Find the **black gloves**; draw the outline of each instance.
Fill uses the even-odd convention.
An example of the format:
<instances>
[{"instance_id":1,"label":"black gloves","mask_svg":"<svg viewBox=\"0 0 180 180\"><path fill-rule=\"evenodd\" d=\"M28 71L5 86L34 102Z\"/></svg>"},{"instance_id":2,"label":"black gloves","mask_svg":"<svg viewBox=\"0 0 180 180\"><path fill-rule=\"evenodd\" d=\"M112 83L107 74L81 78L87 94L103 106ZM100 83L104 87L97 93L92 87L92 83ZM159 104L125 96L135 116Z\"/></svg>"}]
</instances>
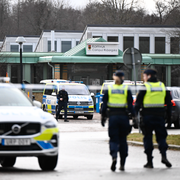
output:
<instances>
[{"instance_id":1,"label":"black gloves","mask_svg":"<svg viewBox=\"0 0 180 180\"><path fill-rule=\"evenodd\" d=\"M138 128L138 120L137 116L133 116L135 117L132 117L133 123L132 121L132 125L134 128Z\"/></svg>"},{"instance_id":2,"label":"black gloves","mask_svg":"<svg viewBox=\"0 0 180 180\"><path fill-rule=\"evenodd\" d=\"M101 124L104 128L105 124L107 117L103 115L101 115Z\"/></svg>"}]
</instances>

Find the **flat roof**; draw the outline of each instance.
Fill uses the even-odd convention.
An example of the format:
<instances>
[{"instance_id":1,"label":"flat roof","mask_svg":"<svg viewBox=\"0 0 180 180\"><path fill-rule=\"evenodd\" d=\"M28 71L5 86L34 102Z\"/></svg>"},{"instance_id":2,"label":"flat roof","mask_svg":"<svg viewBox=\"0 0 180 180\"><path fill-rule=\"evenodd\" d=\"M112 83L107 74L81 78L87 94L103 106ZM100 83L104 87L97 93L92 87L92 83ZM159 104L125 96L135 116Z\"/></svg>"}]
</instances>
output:
<instances>
[{"instance_id":1,"label":"flat roof","mask_svg":"<svg viewBox=\"0 0 180 180\"><path fill-rule=\"evenodd\" d=\"M165 25L106 25L108 24L104 25L99 25L101 24L98 25L88 24L87 27L130 27L145 28L152 28L150 27L155 28L160 28L164 27L165 28L180 28L180 26Z\"/></svg>"},{"instance_id":2,"label":"flat roof","mask_svg":"<svg viewBox=\"0 0 180 180\"><path fill-rule=\"evenodd\" d=\"M76 33L83 33L83 29L82 31L76 30L54 30L56 32L62 32L63 34L63 32ZM43 30L43 32L51 32L52 30Z\"/></svg>"}]
</instances>

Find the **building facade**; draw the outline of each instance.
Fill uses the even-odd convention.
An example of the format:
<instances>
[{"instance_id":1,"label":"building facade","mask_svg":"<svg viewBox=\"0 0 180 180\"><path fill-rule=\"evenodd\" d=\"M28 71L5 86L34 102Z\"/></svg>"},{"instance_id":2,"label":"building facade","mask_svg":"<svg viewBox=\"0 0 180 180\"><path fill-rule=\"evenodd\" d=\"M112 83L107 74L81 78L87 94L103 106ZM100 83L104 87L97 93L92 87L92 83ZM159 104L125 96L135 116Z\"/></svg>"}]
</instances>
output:
<instances>
[{"instance_id":1,"label":"building facade","mask_svg":"<svg viewBox=\"0 0 180 180\"><path fill-rule=\"evenodd\" d=\"M27 42L23 44L23 70L24 72L23 79L32 83L38 83L43 79L52 78L53 76L58 79L79 80L88 85L101 85L105 79L112 79L112 73L117 69L122 69L125 73L125 78L131 80L134 78L132 69L125 67L123 60L123 51L130 47L134 47L142 52L142 63L137 66L136 69L138 80L142 80L142 73L145 68L149 67L153 67L157 69L159 79L169 86L180 86L180 66L179 43L178 38L175 34L177 27L161 26L151 27L153 26L109 26L87 25L84 31L43 31L39 37L25 37ZM20 79L19 50L18 45L15 41L17 37L6 37L2 43L0 59L1 67L0 76L4 76L8 72L12 82L15 83L19 83ZM101 54L97 55L93 54L87 54L87 43L98 43L102 44L105 42L119 45L118 46L118 54L114 55L110 54Z\"/></svg>"}]
</instances>

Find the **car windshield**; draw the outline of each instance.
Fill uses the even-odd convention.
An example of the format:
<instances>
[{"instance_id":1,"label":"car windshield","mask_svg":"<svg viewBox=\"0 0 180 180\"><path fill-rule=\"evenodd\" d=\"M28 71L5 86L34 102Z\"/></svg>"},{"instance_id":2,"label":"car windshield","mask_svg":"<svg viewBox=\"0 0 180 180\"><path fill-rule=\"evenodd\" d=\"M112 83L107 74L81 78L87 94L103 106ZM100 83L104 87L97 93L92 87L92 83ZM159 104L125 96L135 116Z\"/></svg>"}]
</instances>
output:
<instances>
[{"instance_id":1,"label":"car windshield","mask_svg":"<svg viewBox=\"0 0 180 180\"><path fill-rule=\"evenodd\" d=\"M32 106L32 104L24 94L19 89L12 87L0 86L0 106Z\"/></svg>"},{"instance_id":2,"label":"car windshield","mask_svg":"<svg viewBox=\"0 0 180 180\"><path fill-rule=\"evenodd\" d=\"M60 91L63 87L68 93L68 95L89 95L90 94L88 88L84 85L59 85L59 89Z\"/></svg>"}]
</instances>

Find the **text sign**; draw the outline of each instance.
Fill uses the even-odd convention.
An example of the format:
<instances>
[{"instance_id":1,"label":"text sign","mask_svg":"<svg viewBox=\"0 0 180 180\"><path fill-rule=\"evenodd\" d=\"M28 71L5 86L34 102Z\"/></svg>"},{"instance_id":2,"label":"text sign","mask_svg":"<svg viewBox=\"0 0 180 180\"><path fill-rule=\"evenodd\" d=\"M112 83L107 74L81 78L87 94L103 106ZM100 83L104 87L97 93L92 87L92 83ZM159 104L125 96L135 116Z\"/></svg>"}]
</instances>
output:
<instances>
[{"instance_id":1,"label":"text sign","mask_svg":"<svg viewBox=\"0 0 180 180\"><path fill-rule=\"evenodd\" d=\"M86 47L86 55L118 55L118 47L119 43L115 42L87 42Z\"/></svg>"}]
</instances>

